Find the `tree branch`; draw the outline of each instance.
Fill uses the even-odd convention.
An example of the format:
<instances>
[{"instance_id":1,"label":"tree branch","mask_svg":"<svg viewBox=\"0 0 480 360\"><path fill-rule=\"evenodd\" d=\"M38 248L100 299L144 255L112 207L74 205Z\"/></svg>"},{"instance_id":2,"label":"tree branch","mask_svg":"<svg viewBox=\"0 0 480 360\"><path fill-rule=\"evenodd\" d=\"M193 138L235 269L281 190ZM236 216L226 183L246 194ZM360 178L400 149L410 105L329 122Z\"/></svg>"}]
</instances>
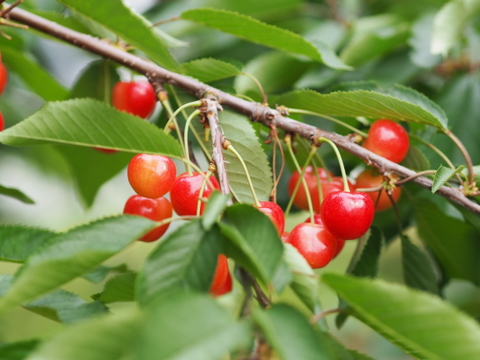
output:
<instances>
[{"instance_id":1,"label":"tree branch","mask_svg":"<svg viewBox=\"0 0 480 360\"><path fill-rule=\"evenodd\" d=\"M256 122L260 122L269 127L275 126L288 132L295 133L308 139L312 140L321 136L331 140L339 147L366 161L379 169L381 173L394 172L403 177L415 176L415 172L400 165L387 160L352 142L346 137L324 131L313 126L299 122L283 116L276 110L257 103L250 102L219 90L186 76L169 71L153 63L114 47L99 39L91 36L79 33L21 9L15 8L9 12L10 19L18 22L72 44L83 49L109 59L143 74L151 81L161 81L186 90L198 98L202 98L206 92L214 94L220 103L246 115ZM442 186L437 193L467 209L480 215L480 206L463 195L459 189ZM416 177L412 181L426 188L431 189L433 182L425 177Z\"/></svg>"}]
</instances>

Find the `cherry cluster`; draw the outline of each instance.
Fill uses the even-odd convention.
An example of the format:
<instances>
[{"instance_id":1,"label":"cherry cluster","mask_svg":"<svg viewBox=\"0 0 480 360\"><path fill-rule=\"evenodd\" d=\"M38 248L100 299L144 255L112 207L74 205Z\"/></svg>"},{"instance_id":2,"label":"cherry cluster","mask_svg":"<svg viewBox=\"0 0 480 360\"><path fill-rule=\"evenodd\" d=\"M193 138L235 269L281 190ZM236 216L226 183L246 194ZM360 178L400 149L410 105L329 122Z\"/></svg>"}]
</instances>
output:
<instances>
[{"instance_id":1,"label":"cherry cluster","mask_svg":"<svg viewBox=\"0 0 480 360\"><path fill-rule=\"evenodd\" d=\"M1 56L0 59L0 96L4 91L8 81L8 75L7 70L4 64L1 60ZM0 131L3 131L5 126L4 118L2 113L0 111Z\"/></svg>"}]
</instances>

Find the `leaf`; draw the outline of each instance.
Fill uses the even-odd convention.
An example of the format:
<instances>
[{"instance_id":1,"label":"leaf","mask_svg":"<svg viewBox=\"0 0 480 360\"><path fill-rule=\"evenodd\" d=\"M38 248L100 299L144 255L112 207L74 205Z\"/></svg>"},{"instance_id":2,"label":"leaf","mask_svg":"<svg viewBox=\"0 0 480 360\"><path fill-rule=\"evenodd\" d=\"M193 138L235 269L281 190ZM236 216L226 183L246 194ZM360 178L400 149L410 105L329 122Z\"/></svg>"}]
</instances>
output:
<instances>
[{"instance_id":1,"label":"leaf","mask_svg":"<svg viewBox=\"0 0 480 360\"><path fill-rule=\"evenodd\" d=\"M118 35L126 42L144 52L148 56L162 66L173 71L180 71L180 66L168 50L165 39L160 36L160 32L155 28L150 25L153 25L140 15L135 13L130 9L120 0L114 0L104 1L100 3L94 0L84 0L80 1L72 0L59 0L59 2L78 12L84 16L100 24L104 27Z\"/></svg>"},{"instance_id":2,"label":"leaf","mask_svg":"<svg viewBox=\"0 0 480 360\"><path fill-rule=\"evenodd\" d=\"M445 116L437 106L423 96L413 90L398 85L394 88L385 90L377 89L381 92L367 90L347 91L340 91L327 94L322 94L309 90L299 90L288 93L277 99L277 103L294 108L312 111L323 115L338 116L356 117L360 116L372 119L386 118L396 121L406 121L430 125L440 128L445 128L447 124L447 120ZM407 92L410 96L406 98Z\"/></svg>"},{"instance_id":3,"label":"leaf","mask_svg":"<svg viewBox=\"0 0 480 360\"><path fill-rule=\"evenodd\" d=\"M417 198L413 203L417 221L418 233L423 242L431 249L443 267L450 278L458 278L468 280L478 285L480 284L480 273L477 266L480 262L480 244L474 229L470 227L463 221L448 216L439 209L435 204L428 200L423 198Z\"/></svg>"},{"instance_id":4,"label":"leaf","mask_svg":"<svg viewBox=\"0 0 480 360\"><path fill-rule=\"evenodd\" d=\"M475 17L480 10L480 1L476 0L452 0L444 5L436 15L435 17L431 47L431 52L434 54L439 54L446 56L448 53L460 40L461 33L466 23L471 19Z\"/></svg>"},{"instance_id":5,"label":"leaf","mask_svg":"<svg viewBox=\"0 0 480 360\"><path fill-rule=\"evenodd\" d=\"M207 0L202 2L203 6L210 8L217 8L237 12L239 13L253 16L257 18L264 17L271 18L272 16L276 16L284 14L291 14L291 12L297 10L301 5L301 0L263 0L260 2L256 0L231 1L219 0Z\"/></svg>"},{"instance_id":6,"label":"leaf","mask_svg":"<svg viewBox=\"0 0 480 360\"><path fill-rule=\"evenodd\" d=\"M44 245L49 239L56 235L54 232L44 229L27 227L19 225L2 224L0 227L0 258L3 260L17 262L22 262Z\"/></svg>"},{"instance_id":7,"label":"leaf","mask_svg":"<svg viewBox=\"0 0 480 360\"><path fill-rule=\"evenodd\" d=\"M230 63L212 58L201 58L203 59L198 59L182 64L182 65L186 72L186 74L195 78L202 82L211 82L226 78L235 76L240 74L242 72L236 67Z\"/></svg>"},{"instance_id":8,"label":"leaf","mask_svg":"<svg viewBox=\"0 0 480 360\"><path fill-rule=\"evenodd\" d=\"M322 275L322 281L336 291L352 307L354 316L371 327L410 355L417 359L454 360L475 360L480 352L480 327L475 321L438 297L422 292L412 290L400 285L377 280L363 279L337 274L330 273Z\"/></svg>"},{"instance_id":9,"label":"leaf","mask_svg":"<svg viewBox=\"0 0 480 360\"><path fill-rule=\"evenodd\" d=\"M222 236L217 225L208 231L203 229L201 220L194 220L179 228L162 241L156 249L152 252L144 263L137 280L136 296L139 302L144 305L152 303L155 299L164 297L179 289L186 289L204 292L208 292L212 281L216 267Z\"/></svg>"},{"instance_id":10,"label":"leaf","mask_svg":"<svg viewBox=\"0 0 480 360\"><path fill-rule=\"evenodd\" d=\"M20 341L11 343L5 343L0 345L0 358L3 360L25 360L30 353L36 349L40 342L39 340L28 340L24 341Z\"/></svg>"},{"instance_id":11,"label":"leaf","mask_svg":"<svg viewBox=\"0 0 480 360\"><path fill-rule=\"evenodd\" d=\"M37 63L23 52L15 50L9 47L2 47L2 61L6 63L8 67L8 69L17 74L31 90L46 101L51 101L62 100L67 97L68 91L61 85L47 72Z\"/></svg>"},{"instance_id":12,"label":"leaf","mask_svg":"<svg viewBox=\"0 0 480 360\"><path fill-rule=\"evenodd\" d=\"M0 300L0 310L4 311L9 308L32 300L40 295L52 290L71 280L88 272L110 257L118 252L150 230L155 223L143 217L123 215L103 219L77 227L67 232L53 237L42 247L28 258L24 265L17 273L11 286L8 291Z\"/></svg>"},{"instance_id":13,"label":"leaf","mask_svg":"<svg viewBox=\"0 0 480 360\"><path fill-rule=\"evenodd\" d=\"M231 202L231 198L230 195L225 195L215 190L209 198L206 207L205 211L202 217L202 225L205 230L210 230L215 223L216 223L227 206L228 202Z\"/></svg>"},{"instance_id":14,"label":"leaf","mask_svg":"<svg viewBox=\"0 0 480 360\"><path fill-rule=\"evenodd\" d=\"M448 168L443 166L442 164L438 169L435 173L435 174L431 191L434 193L442 186L454 176L457 174L463 172L461 171L465 168L464 166L460 166L455 169Z\"/></svg>"},{"instance_id":15,"label":"leaf","mask_svg":"<svg viewBox=\"0 0 480 360\"><path fill-rule=\"evenodd\" d=\"M251 330L246 323L235 322L227 310L210 297L204 295L192 293L174 293L169 296L163 298L153 304L146 316L141 335L141 339L135 349L137 354L136 358L144 360L171 360L175 359L216 360L224 359L226 354L237 350L249 348L251 344Z\"/></svg>"},{"instance_id":16,"label":"leaf","mask_svg":"<svg viewBox=\"0 0 480 360\"><path fill-rule=\"evenodd\" d=\"M416 289L423 290L437 295L439 294L438 279L435 273L431 259L418 247L410 241L410 239L405 235L401 237L402 247L402 265L404 278L406 285Z\"/></svg>"},{"instance_id":17,"label":"leaf","mask_svg":"<svg viewBox=\"0 0 480 360\"><path fill-rule=\"evenodd\" d=\"M107 360L117 360L126 354L130 354L132 349L138 338L138 333L141 326L142 318L138 312L122 311L119 315L113 315L103 316L79 323L74 326L67 327L57 335L41 344L35 352L29 356L27 360Z\"/></svg>"},{"instance_id":18,"label":"leaf","mask_svg":"<svg viewBox=\"0 0 480 360\"><path fill-rule=\"evenodd\" d=\"M410 144L409 149L407 154L405 158L402 162L402 165L412 170L418 172L431 169L430 162L421 150L417 146Z\"/></svg>"},{"instance_id":19,"label":"leaf","mask_svg":"<svg viewBox=\"0 0 480 360\"><path fill-rule=\"evenodd\" d=\"M414 22L412 29L412 35L408 42L412 49L409 56L412 62L416 65L423 68L430 68L436 65L441 61L441 57L438 55L434 55L431 51L430 46L432 39L433 32L434 14L426 14Z\"/></svg>"},{"instance_id":20,"label":"leaf","mask_svg":"<svg viewBox=\"0 0 480 360\"><path fill-rule=\"evenodd\" d=\"M34 204L35 202L21 191L15 188L11 188L0 185L0 195L2 195L10 197L20 201L27 204Z\"/></svg>"},{"instance_id":21,"label":"leaf","mask_svg":"<svg viewBox=\"0 0 480 360\"><path fill-rule=\"evenodd\" d=\"M93 283L97 284L103 281L109 274L113 272L118 273L124 273L128 271L128 268L126 264L122 264L117 266L112 267L101 265L94 269L90 272L83 276L83 278Z\"/></svg>"},{"instance_id":22,"label":"leaf","mask_svg":"<svg viewBox=\"0 0 480 360\"><path fill-rule=\"evenodd\" d=\"M198 23L233 35L246 40L276 49L296 54L305 56L333 68L345 70L351 69L330 52L325 57L316 46L300 36L290 31L267 24L248 16L229 11L216 9L193 9L183 12L180 16L180 18L193 21Z\"/></svg>"},{"instance_id":23,"label":"leaf","mask_svg":"<svg viewBox=\"0 0 480 360\"><path fill-rule=\"evenodd\" d=\"M60 102L48 103L37 112L18 124L5 130L0 133L0 141L6 145L19 146L43 143L54 143L106 148L137 153L151 153L174 156L181 156L181 150L177 141L172 137L166 134L155 126L132 115L115 109L101 102L90 99L76 99Z\"/></svg>"},{"instance_id":24,"label":"leaf","mask_svg":"<svg viewBox=\"0 0 480 360\"><path fill-rule=\"evenodd\" d=\"M108 280L102 292L93 298L107 304L115 302L129 302L135 300L135 282L137 274L131 271L118 275Z\"/></svg>"}]
</instances>

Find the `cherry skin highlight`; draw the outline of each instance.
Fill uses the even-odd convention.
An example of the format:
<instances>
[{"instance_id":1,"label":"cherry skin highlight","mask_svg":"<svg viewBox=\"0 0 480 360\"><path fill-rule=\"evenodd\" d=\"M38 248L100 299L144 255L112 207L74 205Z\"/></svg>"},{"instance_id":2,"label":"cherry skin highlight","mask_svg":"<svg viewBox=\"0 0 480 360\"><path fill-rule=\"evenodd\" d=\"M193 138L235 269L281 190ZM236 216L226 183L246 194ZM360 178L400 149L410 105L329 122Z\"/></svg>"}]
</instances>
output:
<instances>
[{"instance_id":1,"label":"cherry skin highlight","mask_svg":"<svg viewBox=\"0 0 480 360\"><path fill-rule=\"evenodd\" d=\"M305 189L300 179L300 174L298 171L294 171L291 176L289 180L288 187L288 193L291 197L299 180L300 184L294 199L293 204L300 209L308 210L308 203L306 195ZM307 166L304 175L307 184L307 188L311 196L317 188L317 179L314 170L313 166ZM318 175L320 181L327 180L327 170L332 178L333 174L328 170L321 168L317 168Z\"/></svg>"},{"instance_id":2,"label":"cherry skin highlight","mask_svg":"<svg viewBox=\"0 0 480 360\"><path fill-rule=\"evenodd\" d=\"M186 173L179 175L175 180L170 191L170 196L174 210L179 216L192 215L196 215L200 191L204 178L200 173L193 172L191 177ZM219 191L220 187L217 180L212 175L209 179L213 188L206 184L203 194L203 198L208 198L215 188ZM200 214L202 214L206 205L202 202L200 210Z\"/></svg>"},{"instance_id":3,"label":"cherry skin highlight","mask_svg":"<svg viewBox=\"0 0 480 360\"><path fill-rule=\"evenodd\" d=\"M130 161L127 170L127 174L129 182L135 192L140 195L150 198L157 198L162 196L169 192L176 178L176 165L170 158L160 155L138 154Z\"/></svg>"},{"instance_id":4,"label":"cherry skin highlight","mask_svg":"<svg viewBox=\"0 0 480 360\"><path fill-rule=\"evenodd\" d=\"M139 195L134 195L129 198L125 204L123 212L125 214L139 215L154 221L161 221L172 217L173 212L171 202L167 199L162 197L155 199L146 198ZM140 240L146 242L151 242L160 238L167 230L170 224L169 222L167 224L159 226L155 228L143 236Z\"/></svg>"},{"instance_id":5,"label":"cherry skin highlight","mask_svg":"<svg viewBox=\"0 0 480 360\"><path fill-rule=\"evenodd\" d=\"M321 268L327 265L333 258L336 251L337 239L333 236L321 225L313 223L300 223L292 230L288 239L287 242L294 246L305 259L313 269Z\"/></svg>"},{"instance_id":6,"label":"cherry skin highlight","mask_svg":"<svg viewBox=\"0 0 480 360\"><path fill-rule=\"evenodd\" d=\"M217 296L221 295L220 293L223 289L228 277L229 273L228 262L226 256L221 253L218 257L217 264L212 282L209 291L212 295Z\"/></svg>"},{"instance_id":7,"label":"cherry skin highlight","mask_svg":"<svg viewBox=\"0 0 480 360\"><path fill-rule=\"evenodd\" d=\"M272 222L275 226L279 234L283 234L285 226L285 219L283 211L279 205L273 202L265 201L260 201L260 207L258 207L258 211L259 210L269 217Z\"/></svg>"},{"instance_id":8,"label":"cherry skin highlight","mask_svg":"<svg viewBox=\"0 0 480 360\"><path fill-rule=\"evenodd\" d=\"M130 82L117 82L114 87L112 93L112 105L119 110L124 111L143 118L150 116L154 109L156 104L156 95L153 86L147 81L134 81Z\"/></svg>"},{"instance_id":9,"label":"cherry skin highlight","mask_svg":"<svg viewBox=\"0 0 480 360\"><path fill-rule=\"evenodd\" d=\"M376 121L372 124L368 133L368 138L363 142L362 146L367 149L395 163L400 163L407 155L409 147L409 139L408 134L404 128L399 124L393 121L386 119L381 119Z\"/></svg>"},{"instance_id":10,"label":"cherry skin highlight","mask_svg":"<svg viewBox=\"0 0 480 360\"><path fill-rule=\"evenodd\" d=\"M380 186L384 181L383 175L379 174L377 170L373 168L370 168L365 170L359 174L356 180L356 186L359 188L374 188ZM375 205L375 211L383 211L392 207L392 203L385 189L380 191L370 192L366 192L371 198ZM396 203L399 199L401 195L401 188L396 186L391 195L394 202ZM393 178L398 178L394 175L392 175Z\"/></svg>"},{"instance_id":11,"label":"cherry skin highlight","mask_svg":"<svg viewBox=\"0 0 480 360\"><path fill-rule=\"evenodd\" d=\"M366 233L374 219L374 204L370 196L365 193L359 192L354 193L341 191L332 193L325 198L321 208L321 219L326 229L334 236L342 240L351 240L359 238Z\"/></svg>"},{"instance_id":12,"label":"cherry skin highlight","mask_svg":"<svg viewBox=\"0 0 480 360\"><path fill-rule=\"evenodd\" d=\"M0 95L3 93L6 87L8 80L8 73L6 68L3 62L1 62L1 57L0 59Z\"/></svg>"}]
</instances>

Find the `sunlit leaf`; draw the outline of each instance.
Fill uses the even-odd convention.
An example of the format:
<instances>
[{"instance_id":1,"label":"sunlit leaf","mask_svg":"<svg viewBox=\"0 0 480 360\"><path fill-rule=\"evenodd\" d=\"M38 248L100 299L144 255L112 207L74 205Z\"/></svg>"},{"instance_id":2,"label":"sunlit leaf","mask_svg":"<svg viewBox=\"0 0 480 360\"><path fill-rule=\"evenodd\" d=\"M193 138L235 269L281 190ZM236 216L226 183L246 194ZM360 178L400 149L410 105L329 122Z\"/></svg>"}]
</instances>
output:
<instances>
[{"instance_id":1,"label":"sunlit leaf","mask_svg":"<svg viewBox=\"0 0 480 360\"><path fill-rule=\"evenodd\" d=\"M119 302L134 301L135 297L135 287L136 273L132 272L127 272L116 276L108 280L103 290L100 294L94 296L94 298L106 304L114 302Z\"/></svg>"},{"instance_id":2,"label":"sunlit leaf","mask_svg":"<svg viewBox=\"0 0 480 360\"><path fill-rule=\"evenodd\" d=\"M3 260L17 262L21 262L25 260L38 249L42 246L52 237L56 235L54 232L46 229L26 227L19 225L2 224L0 227L0 258Z\"/></svg>"}]
</instances>

